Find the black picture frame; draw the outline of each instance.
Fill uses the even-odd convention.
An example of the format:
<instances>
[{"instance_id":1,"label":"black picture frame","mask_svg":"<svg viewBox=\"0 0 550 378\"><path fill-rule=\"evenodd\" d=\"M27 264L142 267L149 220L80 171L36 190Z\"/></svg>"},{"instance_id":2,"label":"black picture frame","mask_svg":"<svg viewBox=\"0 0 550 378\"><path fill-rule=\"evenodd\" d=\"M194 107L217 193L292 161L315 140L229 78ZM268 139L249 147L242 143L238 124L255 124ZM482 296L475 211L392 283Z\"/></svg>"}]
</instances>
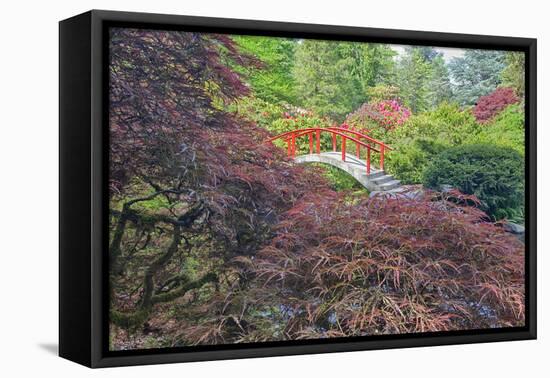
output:
<instances>
[{"instance_id":1,"label":"black picture frame","mask_svg":"<svg viewBox=\"0 0 550 378\"><path fill-rule=\"evenodd\" d=\"M536 333L536 39L351 27L153 14L93 10L59 22L59 101L60 153L59 298L59 356L90 367L102 367L241 358L441 345L535 339ZM522 51L526 53L526 96L525 100L526 128L526 236L526 327L495 329L355 338L262 343L258 344L205 346L179 348L110 352L107 347L107 281L106 255L108 240L107 168L108 158L107 108L108 102L106 46L110 26L144 27L154 29L196 31L390 43Z\"/></svg>"}]
</instances>

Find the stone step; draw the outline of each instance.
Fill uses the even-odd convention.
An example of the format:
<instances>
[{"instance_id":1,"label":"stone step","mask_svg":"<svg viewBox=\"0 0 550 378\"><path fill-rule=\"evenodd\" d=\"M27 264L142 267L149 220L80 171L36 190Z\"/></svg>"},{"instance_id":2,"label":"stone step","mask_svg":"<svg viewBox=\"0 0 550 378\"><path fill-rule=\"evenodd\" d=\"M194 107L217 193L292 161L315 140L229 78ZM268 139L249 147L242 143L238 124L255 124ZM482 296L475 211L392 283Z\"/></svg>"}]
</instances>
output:
<instances>
[{"instance_id":1,"label":"stone step","mask_svg":"<svg viewBox=\"0 0 550 378\"><path fill-rule=\"evenodd\" d=\"M394 180L394 177L390 175L384 174L385 175L378 176L374 178L369 178L372 182L378 185Z\"/></svg>"},{"instance_id":2,"label":"stone step","mask_svg":"<svg viewBox=\"0 0 550 378\"><path fill-rule=\"evenodd\" d=\"M380 177L386 176L386 174L385 172L380 170L380 171L371 170L371 172L367 177L368 180L373 180Z\"/></svg>"},{"instance_id":3,"label":"stone step","mask_svg":"<svg viewBox=\"0 0 550 378\"><path fill-rule=\"evenodd\" d=\"M385 191L389 190L394 189L400 186L400 181L398 180L393 179L393 180L384 183L380 185L379 184L380 189Z\"/></svg>"}]
</instances>

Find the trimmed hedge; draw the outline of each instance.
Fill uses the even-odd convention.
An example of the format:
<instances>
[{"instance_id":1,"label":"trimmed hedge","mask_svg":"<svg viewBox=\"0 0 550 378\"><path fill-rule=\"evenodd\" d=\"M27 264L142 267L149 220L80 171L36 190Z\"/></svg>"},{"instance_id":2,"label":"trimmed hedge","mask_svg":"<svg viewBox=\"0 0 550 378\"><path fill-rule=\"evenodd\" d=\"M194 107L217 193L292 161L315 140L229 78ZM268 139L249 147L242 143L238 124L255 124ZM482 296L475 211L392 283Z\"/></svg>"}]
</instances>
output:
<instances>
[{"instance_id":1,"label":"trimmed hedge","mask_svg":"<svg viewBox=\"0 0 550 378\"><path fill-rule=\"evenodd\" d=\"M524 196L524 160L518 152L508 147L501 147L488 144L478 144L453 147L443 152L435 157L424 173L424 185L430 189L441 190L443 185L449 185L466 194L474 194L481 202L481 208L494 219L501 219L505 218L517 220L521 220L523 216Z\"/></svg>"}]
</instances>

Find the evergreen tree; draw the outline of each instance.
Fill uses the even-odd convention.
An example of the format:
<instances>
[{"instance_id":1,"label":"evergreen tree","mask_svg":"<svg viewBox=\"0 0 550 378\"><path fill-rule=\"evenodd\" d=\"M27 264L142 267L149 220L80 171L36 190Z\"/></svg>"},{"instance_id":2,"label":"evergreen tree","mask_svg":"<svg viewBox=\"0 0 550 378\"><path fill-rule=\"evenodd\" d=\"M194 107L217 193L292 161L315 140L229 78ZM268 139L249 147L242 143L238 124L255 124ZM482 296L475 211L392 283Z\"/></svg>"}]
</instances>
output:
<instances>
[{"instance_id":1,"label":"evergreen tree","mask_svg":"<svg viewBox=\"0 0 550 378\"><path fill-rule=\"evenodd\" d=\"M396 83L400 90L401 99L406 106L410 107L413 112L417 112L432 109L442 102L451 100L452 94L452 89L448 69L443 58L442 54L432 47L422 46L410 46L405 48L404 54L400 57L397 68L396 75Z\"/></svg>"},{"instance_id":2,"label":"evergreen tree","mask_svg":"<svg viewBox=\"0 0 550 378\"><path fill-rule=\"evenodd\" d=\"M394 52L387 46L378 44L370 44L328 41L304 40L297 47L295 56L294 77L296 84L297 103L322 115L328 116L339 122L343 120L347 114L355 109L367 100L367 92L368 88L384 81L391 70Z\"/></svg>"},{"instance_id":3,"label":"evergreen tree","mask_svg":"<svg viewBox=\"0 0 550 378\"><path fill-rule=\"evenodd\" d=\"M507 65L501 73L501 77L502 85L506 87L510 87L514 89L517 95L521 98L524 96L525 88L525 54L522 52L506 52L506 63Z\"/></svg>"},{"instance_id":4,"label":"evergreen tree","mask_svg":"<svg viewBox=\"0 0 550 378\"><path fill-rule=\"evenodd\" d=\"M254 55L263 62L263 67L258 68L233 65L233 69L241 73L245 74L257 97L272 103L282 103L280 102L293 103L295 100L295 95L294 82L292 74L294 55L298 40L294 39L252 36L235 36L234 39L238 44L243 52Z\"/></svg>"},{"instance_id":5,"label":"evergreen tree","mask_svg":"<svg viewBox=\"0 0 550 378\"><path fill-rule=\"evenodd\" d=\"M425 61L430 63L434 62L435 59L442 56L443 55L432 47L428 46L415 46L414 49L416 49L423 57Z\"/></svg>"},{"instance_id":6,"label":"evergreen tree","mask_svg":"<svg viewBox=\"0 0 550 378\"><path fill-rule=\"evenodd\" d=\"M431 73L431 69L430 64L426 57L427 52L426 48L420 48L409 46L405 48L405 54L400 57L397 68L397 84L400 89L400 95L404 104L414 112L425 110L429 107L429 84Z\"/></svg>"},{"instance_id":7,"label":"evergreen tree","mask_svg":"<svg viewBox=\"0 0 550 378\"><path fill-rule=\"evenodd\" d=\"M429 104L432 109L436 107L443 102L451 102L453 95L449 72L441 53L440 53L431 61L431 72L429 86Z\"/></svg>"},{"instance_id":8,"label":"evergreen tree","mask_svg":"<svg viewBox=\"0 0 550 378\"><path fill-rule=\"evenodd\" d=\"M465 52L463 57L455 58L449 63L449 67L454 86L454 91L455 97L461 105L474 105L479 97L486 95L494 91L501 82L501 73L506 65L505 61L506 57L505 53L501 51L481 50L470 49Z\"/></svg>"}]
</instances>

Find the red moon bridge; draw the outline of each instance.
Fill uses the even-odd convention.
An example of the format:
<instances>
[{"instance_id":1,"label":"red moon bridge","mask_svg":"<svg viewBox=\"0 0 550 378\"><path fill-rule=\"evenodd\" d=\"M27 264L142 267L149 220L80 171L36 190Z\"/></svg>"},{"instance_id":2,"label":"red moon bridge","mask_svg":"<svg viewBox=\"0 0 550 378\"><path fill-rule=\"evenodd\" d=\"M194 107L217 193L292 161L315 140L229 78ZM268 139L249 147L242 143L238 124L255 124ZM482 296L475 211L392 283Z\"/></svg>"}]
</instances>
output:
<instances>
[{"instance_id":1,"label":"red moon bridge","mask_svg":"<svg viewBox=\"0 0 550 378\"><path fill-rule=\"evenodd\" d=\"M292 158L298 163L322 163L334 166L348 173L370 191L386 191L395 189L400 186L400 181L395 179L384 171L384 165L385 153L392 150L388 145L365 134L354 130L339 127L311 128L298 129L280 134L268 139L266 142L272 142L278 139L286 142L288 156ZM300 150L296 142L298 138L308 138L309 144L309 154L306 147L306 151ZM329 146L332 141L332 149L321 153L321 147ZM350 154L346 149L347 145L356 151ZM373 163L377 164L378 168L374 167ZM329 138L322 138L328 134Z\"/></svg>"}]
</instances>

